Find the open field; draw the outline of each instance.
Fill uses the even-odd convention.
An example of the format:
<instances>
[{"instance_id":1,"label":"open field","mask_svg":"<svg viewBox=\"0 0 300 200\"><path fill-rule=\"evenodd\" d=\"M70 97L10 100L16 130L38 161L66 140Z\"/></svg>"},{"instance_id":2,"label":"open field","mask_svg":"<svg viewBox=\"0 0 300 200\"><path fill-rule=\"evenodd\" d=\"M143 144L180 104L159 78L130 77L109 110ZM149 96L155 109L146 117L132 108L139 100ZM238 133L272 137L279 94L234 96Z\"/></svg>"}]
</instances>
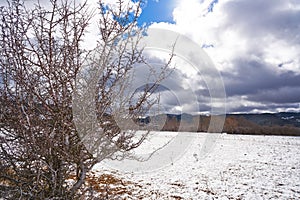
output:
<instances>
[{"instance_id":1,"label":"open field","mask_svg":"<svg viewBox=\"0 0 300 200\"><path fill-rule=\"evenodd\" d=\"M300 137L266 136L236 135L221 134L218 138L211 152L204 158L199 158L199 153L205 139L206 133L180 133L186 135L186 137L193 137L193 143L190 144L184 155L169 165L157 170L151 172L131 173L111 169L100 164L94 167L95 176L105 173L122 180L120 184L123 185L122 193L114 197L113 193L108 194L109 199L300 199ZM171 135L177 133L163 132L159 132L149 140L141 150L143 151L152 146L151 141L163 141ZM112 184L106 184L107 191L120 186Z\"/></svg>"}]
</instances>

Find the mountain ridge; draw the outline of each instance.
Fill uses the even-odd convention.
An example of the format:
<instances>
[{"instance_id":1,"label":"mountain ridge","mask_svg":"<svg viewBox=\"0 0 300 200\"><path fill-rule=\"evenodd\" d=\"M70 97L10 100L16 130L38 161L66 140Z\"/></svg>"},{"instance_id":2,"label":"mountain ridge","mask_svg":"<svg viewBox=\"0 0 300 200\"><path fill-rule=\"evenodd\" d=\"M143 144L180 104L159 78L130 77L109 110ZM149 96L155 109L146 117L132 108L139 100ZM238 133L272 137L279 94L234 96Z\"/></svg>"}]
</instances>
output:
<instances>
[{"instance_id":1,"label":"mountain ridge","mask_svg":"<svg viewBox=\"0 0 300 200\"><path fill-rule=\"evenodd\" d=\"M285 135L300 136L300 113L292 112L279 112L277 113L263 113L255 114L251 113L229 114L225 115L224 126L222 131L230 134L234 134L275 135ZM211 115L194 115L186 113L180 114L162 114L155 116L150 117L149 124L152 121L161 121L165 116L165 123L160 130L164 131L178 131L201 132L208 132L209 125L210 123ZM221 115L213 115L216 117L220 116L220 120L224 119Z\"/></svg>"}]
</instances>

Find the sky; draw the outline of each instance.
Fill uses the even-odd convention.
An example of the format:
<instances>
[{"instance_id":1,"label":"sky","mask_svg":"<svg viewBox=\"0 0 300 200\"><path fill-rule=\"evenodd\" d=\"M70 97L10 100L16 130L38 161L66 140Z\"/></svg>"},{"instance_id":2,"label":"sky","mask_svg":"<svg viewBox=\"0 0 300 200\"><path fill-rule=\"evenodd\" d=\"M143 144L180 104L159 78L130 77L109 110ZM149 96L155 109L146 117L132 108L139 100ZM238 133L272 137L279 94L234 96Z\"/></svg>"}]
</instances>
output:
<instances>
[{"instance_id":1,"label":"sky","mask_svg":"<svg viewBox=\"0 0 300 200\"><path fill-rule=\"evenodd\" d=\"M270 1L264 0L146 0L138 21L139 26L145 24L149 27L175 31L191 39L203 49L211 59L221 76L223 81L226 95L226 113L233 113L291 112L300 112L300 0L274 0ZM173 85L172 89L166 92L165 96L162 100L164 108L167 112L209 112L211 107L210 96L211 94L200 75L196 76L194 72L190 70L187 63L177 60L178 69L165 81L166 85ZM87 47L93 47L98 36L96 19L90 23L96 25L89 27L89 34L86 41ZM200 106L195 106L195 98L190 98L191 94L188 89L193 87L193 95L197 97L197 102ZM87 0L90 4L96 5L97 0ZM115 0L104 0L111 3ZM26 0L31 3L34 0Z\"/></svg>"},{"instance_id":2,"label":"sky","mask_svg":"<svg viewBox=\"0 0 300 200\"><path fill-rule=\"evenodd\" d=\"M300 112L300 0L276 0L272 1L260 0L163 0L156 1L154 0L148 0L147 4L143 9L139 22L140 24L144 23L151 24L150 27L157 27L177 31L187 36L200 45L213 61L222 76L226 93L226 109L228 113L238 113L285 112ZM186 96L187 100L184 104L191 105ZM174 102L169 101L170 107L175 104ZM204 111L208 109L204 107L200 110ZM177 79L181 78L179 73Z\"/></svg>"},{"instance_id":3,"label":"sky","mask_svg":"<svg viewBox=\"0 0 300 200\"><path fill-rule=\"evenodd\" d=\"M148 25L155 22L161 22L174 23L173 15L172 13L177 3L173 0L147 0L142 7L142 11L140 16L139 17L138 22L140 26L144 23L148 24Z\"/></svg>"}]
</instances>

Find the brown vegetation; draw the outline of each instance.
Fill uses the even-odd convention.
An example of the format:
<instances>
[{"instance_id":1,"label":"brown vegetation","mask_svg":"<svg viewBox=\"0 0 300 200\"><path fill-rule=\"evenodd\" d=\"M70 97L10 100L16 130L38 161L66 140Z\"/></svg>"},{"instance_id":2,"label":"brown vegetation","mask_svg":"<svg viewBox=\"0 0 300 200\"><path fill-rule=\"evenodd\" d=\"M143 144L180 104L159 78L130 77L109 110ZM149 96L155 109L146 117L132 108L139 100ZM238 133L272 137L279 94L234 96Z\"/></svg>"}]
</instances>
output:
<instances>
[{"instance_id":1,"label":"brown vegetation","mask_svg":"<svg viewBox=\"0 0 300 200\"><path fill-rule=\"evenodd\" d=\"M243 134L266 135L281 135L300 136L300 128L290 124L280 125L261 125L249 120L242 116L228 115L230 116L226 116L223 129L222 131L231 134ZM176 131L199 132L207 132L209 126L210 120L210 116L193 116L193 121L187 121L178 117L170 115L167 119L164 126L163 125L162 131ZM195 124L198 124L198 128L196 130L194 127Z\"/></svg>"}]
</instances>

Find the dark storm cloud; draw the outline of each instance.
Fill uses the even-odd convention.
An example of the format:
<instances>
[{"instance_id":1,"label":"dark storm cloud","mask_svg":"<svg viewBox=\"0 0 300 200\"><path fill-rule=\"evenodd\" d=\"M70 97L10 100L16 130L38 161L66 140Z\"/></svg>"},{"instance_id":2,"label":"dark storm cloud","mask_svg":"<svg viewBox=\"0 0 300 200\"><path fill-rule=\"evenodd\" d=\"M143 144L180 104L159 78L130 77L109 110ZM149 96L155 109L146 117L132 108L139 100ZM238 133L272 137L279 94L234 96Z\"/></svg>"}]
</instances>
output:
<instances>
[{"instance_id":1,"label":"dark storm cloud","mask_svg":"<svg viewBox=\"0 0 300 200\"><path fill-rule=\"evenodd\" d=\"M297 108L297 103L300 102L300 75L290 71L280 72L275 68L278 66L270 66L264 62L254 61L250 59L240 59L233 62L236 67L236 72L225 72L222 74L225 83L226 93L228 97L236 97L236 101L239 101L239 97L243 96L245 100L258 103L254 106L246 106L242 104L240 106L232 108L229 112L250 112L253 110L266 110L273 111L275 106L282 108L288 108L292 105ZM230 102L229 104L234 104L234 102Z\"/></svg>"},{"instance_id":2,"label":"dark storm cloud","mask_svg":"<svg viewBox=\"0 0 300 200\"><path fill-rule=\"evenodd\" d=\"M266 64L253 61L241 60L234 62L237 67L237 73L225 72L222 74L225 82L227 95L231 96L234 95L239 95L254 94L260 91L272 89L278 89L284 87L300 87L300 75L290 72L276 73L276 66L272 67L266 66Z\"/></svg>"},{"instance_id":3,"label":"dark storm cloud","mask_svg":"<svg viewBox=\"0 0 300 200\"><path fill-rule=\"evenodd\" d=\"M288 3L292 7L300 4L295 1L278 0L274 1L258 0L254 0L252 1L231 1L225 4L224 8L227 14L227 24L224 24L224 27L228 27L235 28L242 32L250 37L264 37L270 34L275 37L293 42L300 42L300 10L295 10L288 8Z\"/></svg>"},{"instance_id":4,"label":"dark storm cloud","mask_svg":"<svg viewBox=\"0 0 300 200\"><path fill-rule=\"evenodd\" d=\"M245 45L242 52L237 51L233 58L228 61L232 67L232 71L223 70L222 74L225 85L227 95L231 100L231 104L237 103L237 106L232 106L230 112L249 112L255 110L273 111L277 109L299 109L300 97L300 68L299 64L300 52L300 1L294 0L278 0L274 1L256 0L251 1L243 0L234 0L223 3L222 12L226 13L224 23L220 25L221 32L232 31L236 33L239 37L236 42L237 46L241 38L241 45ZM235 102L241 100L241 102Z\"/></svg>"},{"instance_id":5,"label":"dark storm cloud","mask_svg":"<svg viewBox=\"0 0 300 200\"><path fill-rule=\"evenodd\" d=\"M270 90L268 90L262 91L254 95L250 95L248 96L248 100L261 102L264 103L296 103L300 102L300 87L281 87L281 88Z\"/></svg>"}]
</instances>

